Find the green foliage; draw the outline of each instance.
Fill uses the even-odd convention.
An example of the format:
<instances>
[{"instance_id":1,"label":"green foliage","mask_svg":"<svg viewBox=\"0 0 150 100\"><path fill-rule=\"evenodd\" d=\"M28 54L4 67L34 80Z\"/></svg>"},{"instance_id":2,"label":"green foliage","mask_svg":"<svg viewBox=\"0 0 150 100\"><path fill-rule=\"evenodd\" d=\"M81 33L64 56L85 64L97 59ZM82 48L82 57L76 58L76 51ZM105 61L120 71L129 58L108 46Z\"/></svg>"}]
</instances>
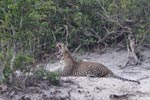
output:
<instances>
[{"instance_id":1,"label":"green foliage","mask_svg":"<svg viewBox=\"0 0 150 100\"><path fill-rule=\"evenodd\" d=\"M60 79L58 75L58 73L52 72L50 72L43 68L40 68L34 72L35 77L39 80L48 80L49 82L54 84L55 85L59 84L59 79Z\"/></svg>"},{"instance_id":2,"label":"green foliage","mask_svg":"<svg viewBox=\"0 0 150 100\"><path fill-rule=\"evenodd\" d=\"M38 57L43 51L47 53L54 52L53 46L56 41L66 41L66 31L64 25L67 25L69 34L68 41L71 45L75 44L79 45L80 44L84 45L84 44L89 45L97 43L97 41L100 39L94 35L96 34L90 30L93 29L102 39L107 33L103 26L107 26L110 31L114 30L115 31L121 27L111 22L106 18L102 15L107 12L108 15L113 19L120 18L118 19L122 25L126 25L126 19L137 20L133 25L128 27L134 28L138 26L142 26L147 23L138 22L138 19L145 20L149 18L149 13L147 11L148 5L148 1L144 0L143 1L139 0L82 0L74 0L76 1L68 0L43 0L45 1L37 0L25 0L27 1L19 0L14 1L10 0L1 0L0 8L1 8L0 12L1 18L0 16L1 28L2 32L0 37L8 37L4 40L9 39L6 41L17 41L22 51L26 50L30 52L33 56ZM15 30L15 34L12 36L12 24ZM137 29L135 29L135 34L142 33ZM142 32L147 29L144 27ZM88 44L84 42L89 40ZM148 13L143 14L146 11ZM95 40L91 42L91 40ZM104 8L106 11L105 13Z\"/></svg>"},{"instance_id":3,"label":"green foliage","mask_svg":"<svg viewBox=\"0 0 150 100\"><path fill-rule=\"evenodd\" d=\"M4 56L1 52L0 54L0 61L3 61L4 57Z\"/></svg>"},{"instance_id":4,"label":"green foliage","mask_svg":"<svg viewBox=\"0 0 150 100\"><path fill-rule=\"evenodd\" d=\"M9 68L11 67L5 66L4 70L3 71L3 76L2 81L5 83L10 83L10 76L11 78L13 71Z\"/></svg>"},{"instance_id":5,"label":"green foliage","mask_svg":"<svg viewBox=\"0 0 150 100\"><path fill-rule=\"evenodd\" d=\"M27 66L32 64L35 63L35 59L28 55L17 54L19 55L16 56L15 62L14 60L14 65L13 70L18 70L16 69L23 71L25 70L26 71L30 69L27 69Z\"/></svg>"}]
</instances>

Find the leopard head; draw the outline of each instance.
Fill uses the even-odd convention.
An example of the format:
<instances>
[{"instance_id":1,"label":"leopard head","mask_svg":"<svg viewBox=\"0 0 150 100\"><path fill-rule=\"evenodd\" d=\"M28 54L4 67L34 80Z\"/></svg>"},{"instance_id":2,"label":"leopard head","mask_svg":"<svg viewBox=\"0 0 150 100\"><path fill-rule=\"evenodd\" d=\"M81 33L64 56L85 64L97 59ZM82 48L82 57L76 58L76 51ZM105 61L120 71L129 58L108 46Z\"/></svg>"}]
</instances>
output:
<instances>
[{"instance_id":1,"label":"leopard head","mask_svg":"<svg viewBox=\"0 0 150 100\"><path fill-rule=\"evenodd\" d=\"M57 55L61 56L67 52L69 52L69 51L67 47L64 43L58 43L57 42L56 47L58 50Z\"/></svg>"}]
</instances>

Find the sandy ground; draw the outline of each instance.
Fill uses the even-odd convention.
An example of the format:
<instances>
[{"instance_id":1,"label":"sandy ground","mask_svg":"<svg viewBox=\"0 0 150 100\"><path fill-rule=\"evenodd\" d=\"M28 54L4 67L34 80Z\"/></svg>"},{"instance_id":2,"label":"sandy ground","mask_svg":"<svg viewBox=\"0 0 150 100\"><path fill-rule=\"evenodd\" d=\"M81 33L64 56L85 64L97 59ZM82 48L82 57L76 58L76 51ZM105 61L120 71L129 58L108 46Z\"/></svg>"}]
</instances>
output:
<instances>
[{"instance_id":1,"label":"sandy ground","mask_svg":"<svg viewBox=\"0 0 150 100\"><path fill-rule=\"evenodd\" d=\"M34 92L28 93L19 93L13 96L11 100L16 100L19 98L23 98L19 100L150 100L150 50L146 49L145 50L142 54L143 54L145 59L142 63L142 65L134 66L129 66L125 68L120 68L126 63L127 59L127 53L125 50L117 51L117 53L115 49L109 49L111 50L107 50L104 54L93 53L81 55L77 56L82 59L86 59L88 61L98 62L103 64L105 65L118 75L125 78L132 79L136 80L141 79L140 82L141 84L139 85L135 83L123 81L117 79L111 78L99 78L79 77L65 77L61 78L61 81L63 81L61 86L51 86L46 89L42 89L38 92L32 93ZM51 71L57 69L59 65L57 61L56 63L50 64L47 65L47 69ZM2 99L0 99L0 100L4 100Z\"/></svg>"}]
</instances>

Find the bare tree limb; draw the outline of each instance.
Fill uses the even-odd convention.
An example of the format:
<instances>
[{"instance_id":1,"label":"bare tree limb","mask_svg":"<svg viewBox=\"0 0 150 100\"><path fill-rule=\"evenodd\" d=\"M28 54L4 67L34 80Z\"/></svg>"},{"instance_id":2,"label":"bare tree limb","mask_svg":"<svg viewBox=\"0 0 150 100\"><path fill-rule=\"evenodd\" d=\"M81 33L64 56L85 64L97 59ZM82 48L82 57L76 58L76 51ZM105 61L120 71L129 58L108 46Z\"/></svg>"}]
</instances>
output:
<instances>
[{"instance_id":1,"label":"bare tree limb","mask_svg":"<svg viewBox=\"0 0 150 100\"><path fill-rule=\"evenodd\" d=\"M56 37L53 31L52 32L52 36L53 34L54 41L56 41Z\"/></svg>"},{"instance_id":2,"label":"bare tree limb","mask_svg":"<svg viewBox=\"0 0 150 100\"><path fill-rule=\"evenodd\" d=\"M14 63L16 56L16 50L15 52L16 46L15 41L13 41L13 56L10 62L10 67L12 71L13 69ZM11 27L13 35L14 36L16 32L15 31L13 25L11 25Z\"/></svg>"},{"instance_id":3,"label":"bare tree limb","mask_svg":"<svg viewBox=\"0 0 150 100\"><path fill-rule=\"evenodd\" d=\"M101 36L99 36L97 32L93 31L95 30L91 28L90 29L96 36L94 37L98 38L98 42L102 41Z\"/></svg>"},{"instance_id":4,"label":"bare tree limb","mask_svg":"<svg viewBox=\"0 0 150 100\"><path fill-rule=\"evenodd\" d=\"M74 56L76 52L80 49L81 45L81 43L74 51L72 55L73 56Z\"/></svg>"},{"instance_id":5,"label":"bare tree limb","mask_svg":"<svg viewBox=\"0 0 150 100\"><path fill-rule=\"evenodd\" d=\"M107 20L116 24L120 27L126 30L131 33L132 31L130 27L124 26L120 23L118 17L117 16L114 18L111 17L103 5L99 2L99 4L101 8L103 11L103 13L99 13L100 17L101 15L104 19L108 19ZM126 20L128 20L127 18ZM108 30L107 32L109 32Z\"/></svg>"},{"instance_id":6,"label":"bare tree limb","mask_svg":"<svg viewBox=\"0 0 150 100\"><path fill-rule=\"evenodd\" d=\"M124 67L126 67L131 61L131 57L134 58L135 62L135 66L136 65L141 63L141 53L140 55L139 50L136 49L138 49L137 46L136 40L135 37L133 37L130 33L128 36L127 51L128 49L128 60Z\"/></svg>"},{"instance_id":7,"label":"bare tree limb","mask_svg":"<svg viewBox=\"0 0 150 100\"><path fill-rule=\"evenodd\" d=\"M65 30L66 34L65 39L66 41L65 42L68 47L68 38L69 36L68 25L64 25Z\"/></svg>"}]
</instances>

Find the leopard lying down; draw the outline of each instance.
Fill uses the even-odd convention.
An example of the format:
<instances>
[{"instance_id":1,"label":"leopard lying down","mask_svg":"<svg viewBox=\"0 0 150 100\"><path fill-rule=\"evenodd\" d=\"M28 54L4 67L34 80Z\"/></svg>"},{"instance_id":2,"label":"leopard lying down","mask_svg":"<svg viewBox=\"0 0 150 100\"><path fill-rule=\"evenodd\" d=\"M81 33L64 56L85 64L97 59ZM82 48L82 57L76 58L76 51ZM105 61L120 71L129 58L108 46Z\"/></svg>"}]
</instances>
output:
<instances>
[{"instance_id":1,"label":"leopard lying down","mask_svg":"<svg viewBox=\"0 0 150 100\"><path fill-rule=\"evenodd\" d=\"M57 43L56 47L59 49L59 50L58 54L61 56L60 63L62 67L60 68L62 69L60 73L61 76L85 76L100 77L111 77L119 79L125 81L135 82L139 84L140 84L140 82L135 80L132 80L120 77L114 74L112 71L102 64L93 62L81 61L75 61L71 55L70 51L68 50L67 46L62 43Z\"/></svg>"}]
</instances>

